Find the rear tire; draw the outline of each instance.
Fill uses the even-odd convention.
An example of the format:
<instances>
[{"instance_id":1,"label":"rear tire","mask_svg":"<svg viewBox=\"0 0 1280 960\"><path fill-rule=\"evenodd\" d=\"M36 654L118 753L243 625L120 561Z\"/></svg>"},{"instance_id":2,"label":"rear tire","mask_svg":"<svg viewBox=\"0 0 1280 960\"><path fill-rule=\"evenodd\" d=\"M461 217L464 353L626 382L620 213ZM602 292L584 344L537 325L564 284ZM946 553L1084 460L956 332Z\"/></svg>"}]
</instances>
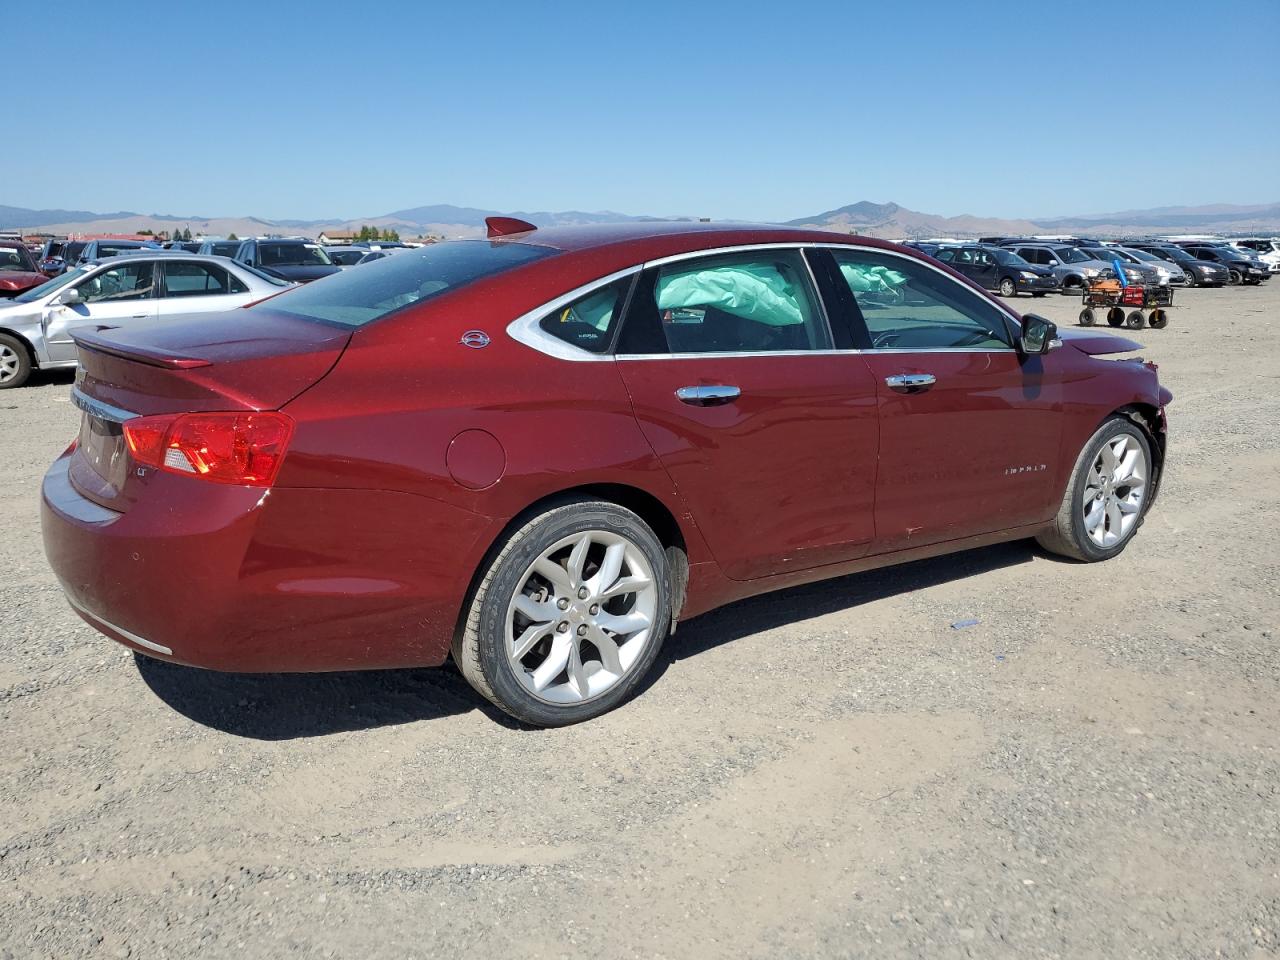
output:
<instances>
[{"instance_id":1,"label":"rear tire","mask_svg":"<svg viewBox=\"0 0 1280 960\"><path fill-rule=\"evenodd\" d=\"M25 344L11 335L0 334L0 390L19 387L26 383L32 371L32 360Z\"/></svg>"},{"instance_id":2,"label":"rear tire","mask_svg":"<svg viewBox=\"0 0 1280 960\"><path fill-rule=\"evenodd\" d=\"M1075 464L1053 526L1037 537L1038 544L1050 552L1083 562L1096 562L1112 558L1122 551L1141 526L1153 489L1153 478L1151 444L1144 430L1127 417L1113 415L1101 425L1084 446ZM1124 460L1132 456L1128 477L1124 475ZM1116 450L1124 452L1117 459Z\"/></svg>"},{"instance_id":3,"label":"rear tire","mask_svg":"<svg viewBox=\"0 0 1280 960\"><path fill-rule=\"evenodd\" d=\"M453 642L452 655L463 675L475 689L502 710L524 723L541 727L564 726L594 718L620 705L634 693L657 657L672 620L669 565L660 541L641 517L611 502L575 499L546 510L515 530L490 560L471 599L465 623ZM608 577L615 584L644 584L615 595L602 581ZM611 566L605 552L617 546L622 557Z\"/></svg>"}]
</instances>

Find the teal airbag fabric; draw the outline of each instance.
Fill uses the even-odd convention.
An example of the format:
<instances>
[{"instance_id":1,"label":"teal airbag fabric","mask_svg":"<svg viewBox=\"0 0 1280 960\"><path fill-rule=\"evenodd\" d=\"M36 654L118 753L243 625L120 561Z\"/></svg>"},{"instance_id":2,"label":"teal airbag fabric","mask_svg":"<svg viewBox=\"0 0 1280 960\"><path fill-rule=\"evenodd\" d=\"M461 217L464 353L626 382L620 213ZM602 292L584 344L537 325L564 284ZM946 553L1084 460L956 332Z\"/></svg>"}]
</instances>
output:
<instances>
[{"instance_id":1,"label":"teal airbag fabric","mask_svg":"<svg viewBox=\"0 0 1280 960\"><path fill-rule=\"evenodd\" d=\"M870 266L847 263L841 263L839 269L854 293L870 293L891 292L908 281L907 276L883 266Z\"/></svg>"},{"instance_id":2,"label":"teal airbag fabric","mask_svg":"<svg viewBox=\"0 0 1280 960\"><path fill-rule=\"evenodd\" d=\"M671 310L693 308L714 308L729 314L773 326L799 325L805 322L797 294L790 283L774 265L766 263L744 263L726 267L689 270L663 274L656 283L655 296L659 310Z\"/></svg>"}]
</instances>

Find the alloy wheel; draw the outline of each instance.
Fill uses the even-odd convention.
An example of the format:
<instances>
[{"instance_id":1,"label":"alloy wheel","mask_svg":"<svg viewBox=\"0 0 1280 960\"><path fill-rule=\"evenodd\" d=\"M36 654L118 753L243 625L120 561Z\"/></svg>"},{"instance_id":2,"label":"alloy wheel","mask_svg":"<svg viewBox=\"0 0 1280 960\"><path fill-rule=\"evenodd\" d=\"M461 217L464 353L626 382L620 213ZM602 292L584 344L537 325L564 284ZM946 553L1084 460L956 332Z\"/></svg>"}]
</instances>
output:
<instances>
[{"instance_id":1,"label":"alloy wheel","mask_svg":"<svg viewBox=\"0 0 1280 960\"><path fill-rule=\"evenodd\" d=\"M576 704L598 697L622 679L641 658L653 634L659 589L651 566L635 542L611 531L589 530L562 539L543 552L525 571L507 609L504 644L508 663L517 679L533 697L552 704Z\"/></svg>"},{"instance_id":2,"label":"alloy wheel","mask_svg":"<svg viewBox=\"0 0 1280 960\"><path fill-rule=\"evenodd\" d=\"M6 344L0 344L0 383L8 382L18 377L21 366L21 359L15 350Z\"/></svg>"},{"instance_id":3,"label":"alloy wheel","mask_svg":"<svg viewBox=\"0 0 1280 960\"><path fill-rule=\"evenodd\" d=\"M1110 548L1128 536L1141 515L1147 485L1148 467L1146 455L1138 439L1126 432L1108 439L1103 445L1087 477L1081 503L1085 530L1091 541L1098 547Z\"/></svg>"},{"instance_id":4,"label":"alloy wheel","mask_svg":"<svg viewBox=\"0 0 1280 960\"><path fill-rule=\"evenodd\" d=\"M1002 296L1007 297L1013 297L1016 293L1016 287L1014 282L1010 278L1005 278L1000 281L999 291Z\"/></svg>"}]
</instances>

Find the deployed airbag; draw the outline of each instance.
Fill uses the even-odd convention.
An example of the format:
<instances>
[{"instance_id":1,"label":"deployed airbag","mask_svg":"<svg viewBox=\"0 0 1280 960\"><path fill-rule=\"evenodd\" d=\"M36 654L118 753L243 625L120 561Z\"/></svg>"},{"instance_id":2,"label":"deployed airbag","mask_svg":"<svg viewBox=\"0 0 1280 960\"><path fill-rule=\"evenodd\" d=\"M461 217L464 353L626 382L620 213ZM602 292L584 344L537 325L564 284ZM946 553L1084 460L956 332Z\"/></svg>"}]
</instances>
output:
<instances>
[{"instance_id":1,"label":"deployed airbag","mask_svg":"<svg viewBox=\"0 0 1280 960\"><path fill-rule=\"evenodd\" d=\"M799 325L805 322L796 291L775 265L767 263L744 263L731 266L689 270L662 274L656 283L655 296L659 311L698 308L714 308L735 316L773 326Z\"/></svg>"},{"instance_id":2,"label":"deployed airbag","mask_svg":"<svg viewBox=\"0 0 1280 960\"><path fill-rule=\"evenodd\" d=\"M849 263L840 263L840 271L854 293L874 293L891 292L908 281L908 276L883 266L872 266Z\"/></svg>"}]
</instances>

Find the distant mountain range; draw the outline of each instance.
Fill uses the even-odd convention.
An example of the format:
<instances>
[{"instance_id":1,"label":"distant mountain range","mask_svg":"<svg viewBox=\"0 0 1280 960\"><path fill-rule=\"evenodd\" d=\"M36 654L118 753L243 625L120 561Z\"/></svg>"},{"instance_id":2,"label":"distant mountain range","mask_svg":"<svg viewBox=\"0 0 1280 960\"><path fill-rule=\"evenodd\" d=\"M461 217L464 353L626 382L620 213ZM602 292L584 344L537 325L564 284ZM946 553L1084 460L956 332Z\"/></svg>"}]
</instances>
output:
<instances>
[{"instance_id":1,"label":"distant mountain range","mask_svg":"<svg viewBox=\"0 0 1280 960\"><path fill-rule=\"evenodd\" d=\"M940 236L964 238L990 234L1089 233L1118 235L1183 232L1243 233L1280 231L1280 203L1249 205L1218 204L1192 207L1168 207L1081 216L1026 220L992 218L969 215L948 217L914 211L896 204L864 201L798 219L788 223L894 239ZM300 232L316 235L323 230L357 230L364 224L396 230L403 235L477 236L483 232L485 217L496 215L514 216L541 226L682 218L625 215L611 211L512 212L441 204L416 207L359 219L273 220L250 216L236 217L179 216L164 214L141 214L125 211L105 214L63 209L40 210L0 205L0 229L60 233L136 233L141 230L170 231L176 227L190 229L193 234L246 236L255 234Z\"/></svg>"}]
</instances>

